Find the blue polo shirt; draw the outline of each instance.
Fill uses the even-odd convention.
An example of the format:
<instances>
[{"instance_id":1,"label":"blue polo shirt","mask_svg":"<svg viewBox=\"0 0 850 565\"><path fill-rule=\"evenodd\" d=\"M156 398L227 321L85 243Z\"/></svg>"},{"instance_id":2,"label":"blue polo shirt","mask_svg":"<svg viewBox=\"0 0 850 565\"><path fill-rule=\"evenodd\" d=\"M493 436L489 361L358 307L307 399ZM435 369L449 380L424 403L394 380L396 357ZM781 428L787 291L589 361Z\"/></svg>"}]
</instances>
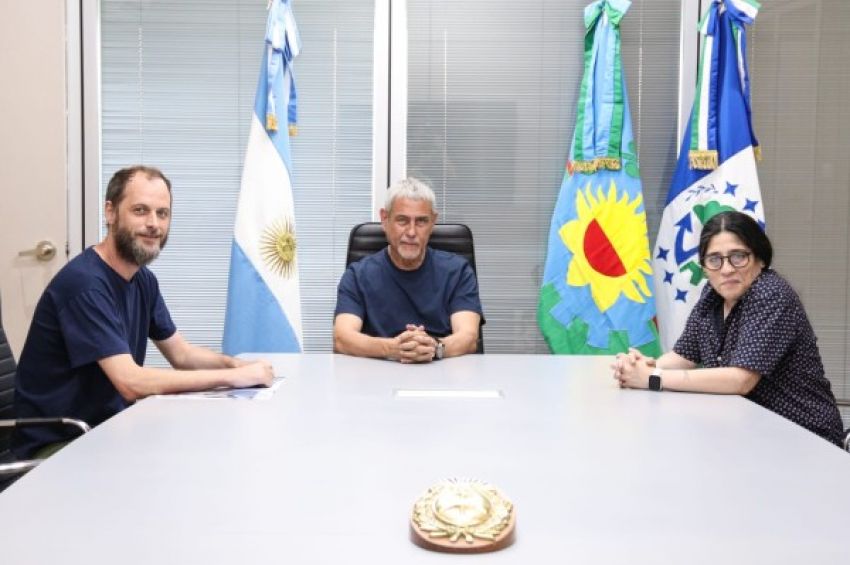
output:
<instances>
[{"instance_id":1,"label":"blue polo shirt","mask_svg":"<svg viewBox=\"0 0 850 565\"><path fill-rule=\"evenodd\" d=\"M350 265L345 272L339 284L335 316L342 313L354 314L363 321L362 332L373 337L393 337L405 331L407 324L423 325L427 333L439 338L452 334L450 319L452 314L462 311L471 311L483 316L475 274L466 259L457 255L428 247L422 266L412 271L401 270L392 263L387 248Z\"/></svg>"},{"instance_id":2,"label":"blue polo shirt","mask_svg":"<svg viewBox=\"0 0 850 565\"><path fill-rule=\"evenodd\" d=\"M115 355L129 353L140 366L144 363L147 339L163 340L173 335L176 329L159 291L157 279L151 271L142 266L129 282L108 266L92 248L88 248L59 271L46 289L38 302L17 369L15 397L15 412L17 417L68 417L80 419L94 426L122 410L128 405L98 364L98 360ZM74 431L66 427L16 428L12 438L12 449L19 458L28 458L42 446L74 437Z\"/></svg>"}]
</instances>

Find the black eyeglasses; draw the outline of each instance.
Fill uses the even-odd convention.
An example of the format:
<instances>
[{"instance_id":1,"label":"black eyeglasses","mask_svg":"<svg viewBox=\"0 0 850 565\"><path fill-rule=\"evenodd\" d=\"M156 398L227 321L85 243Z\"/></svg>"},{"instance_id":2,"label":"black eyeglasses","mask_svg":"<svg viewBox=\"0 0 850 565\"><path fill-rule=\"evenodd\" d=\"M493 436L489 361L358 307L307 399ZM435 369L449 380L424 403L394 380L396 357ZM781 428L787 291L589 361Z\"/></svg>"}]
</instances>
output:
<instances>
[{"instance_id":1,"label":"black eyeglasses","mask_svg":"<svg viewBox=\"0 0 850 565\"><path fill-rule=\"evenodd\" d=\"M742 268L748 265L752 253L745 251L734 251L727 255L711 254L704 257L702 264L705 269L712 271L720 270L723 266L724 260L728 260L729 264L734 268Z\"/></svg>"}]
</instances>

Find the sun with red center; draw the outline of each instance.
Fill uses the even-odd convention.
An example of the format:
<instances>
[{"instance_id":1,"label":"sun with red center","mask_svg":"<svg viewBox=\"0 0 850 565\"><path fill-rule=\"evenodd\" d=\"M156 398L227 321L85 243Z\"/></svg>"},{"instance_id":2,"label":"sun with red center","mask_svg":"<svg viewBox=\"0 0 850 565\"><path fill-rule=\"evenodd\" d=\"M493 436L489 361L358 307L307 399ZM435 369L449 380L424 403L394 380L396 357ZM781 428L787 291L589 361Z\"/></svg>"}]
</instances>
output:
<instances>
[{"instance_id":1,"label":"sun with red center","mask_svg":"<svg viewBox=\"0 0 850 565\"><path fill-rule=\"evenodd\" d=\"M618 200L616 184L612 181L607 196L599 186L594 196L590 182L583 191L578 189L576 200L577 218L563 225L559 231L561 239L574 256L567 271L567 284L577 287L589 285L594 302L601 312L608 310L622 294L632 301L642 303L651 295L647 282L647 275L651 275L651 270L645 212L637 212L642 203L642 197L639 193L632 201L625 191Z\"/></svg>"}]
</instances>

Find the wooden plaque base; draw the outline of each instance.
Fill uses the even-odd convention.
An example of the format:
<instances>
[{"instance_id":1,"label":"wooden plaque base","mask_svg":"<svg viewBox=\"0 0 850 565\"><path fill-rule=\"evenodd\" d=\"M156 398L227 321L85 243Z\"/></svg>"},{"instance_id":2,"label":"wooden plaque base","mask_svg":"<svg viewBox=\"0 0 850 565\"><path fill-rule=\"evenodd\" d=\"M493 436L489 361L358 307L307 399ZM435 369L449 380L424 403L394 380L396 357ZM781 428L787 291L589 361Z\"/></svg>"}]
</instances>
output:
<instances>
[{"instance_id":1,"label":"wooden plaque base","mask_svg":"<svg viewBox=\"0 0 850 565\"><path fill-rule=\"evenodd\" d=\"M512 512L508 525L493 541L474 538L471 543L462 538L452 542L447 538L434 538L420 529L411 520L410 527L410 536L413 543L427 550L451 553L482 553L496 551L509 547L515 540L515 514Z\"/></svg>"},{"instance_id":2,"label":"wooden plaque base","mask_svg":"<svg viewBox=\"0 0 850 565\"><path fill-rule=\"evenodd\" d=\"M499 550L512 544L514 539L515 519L513 504L497 489L491 485L475 479L454 479L443 480L432 486L415 501L410 521L410 537L415 544L430 550L455 553L479 553Z\"/></svg>"}]
</instances>

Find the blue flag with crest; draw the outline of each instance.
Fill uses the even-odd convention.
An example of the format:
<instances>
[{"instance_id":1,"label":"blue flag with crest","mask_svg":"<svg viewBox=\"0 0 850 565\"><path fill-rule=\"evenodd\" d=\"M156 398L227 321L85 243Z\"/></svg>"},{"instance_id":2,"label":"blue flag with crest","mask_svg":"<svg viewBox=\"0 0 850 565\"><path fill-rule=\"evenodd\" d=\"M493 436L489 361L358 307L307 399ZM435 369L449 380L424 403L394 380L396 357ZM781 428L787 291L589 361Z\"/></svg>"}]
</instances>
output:
<instances>
[{"instance_id":1,"label":"blue flag with crest","mask_svg":"<svg viewBox=\"0 0 850 565\"><path fill-rule=\"evenodd\" d=\"M653 255L654 279L657 303L659 328L664 349L670 350L680 335L692 308L700 296L705 278L698 261L698 240L703 225L713 216L722 211L736 210L751 214L764 228L764 211L756 167L759 150L752 126L749 82L746 58L746 25L753 23L761 5L752 0L715 0L709 7L699 25L702 43L695 98L667 199Z\"/></svg>"}]
</instances>

